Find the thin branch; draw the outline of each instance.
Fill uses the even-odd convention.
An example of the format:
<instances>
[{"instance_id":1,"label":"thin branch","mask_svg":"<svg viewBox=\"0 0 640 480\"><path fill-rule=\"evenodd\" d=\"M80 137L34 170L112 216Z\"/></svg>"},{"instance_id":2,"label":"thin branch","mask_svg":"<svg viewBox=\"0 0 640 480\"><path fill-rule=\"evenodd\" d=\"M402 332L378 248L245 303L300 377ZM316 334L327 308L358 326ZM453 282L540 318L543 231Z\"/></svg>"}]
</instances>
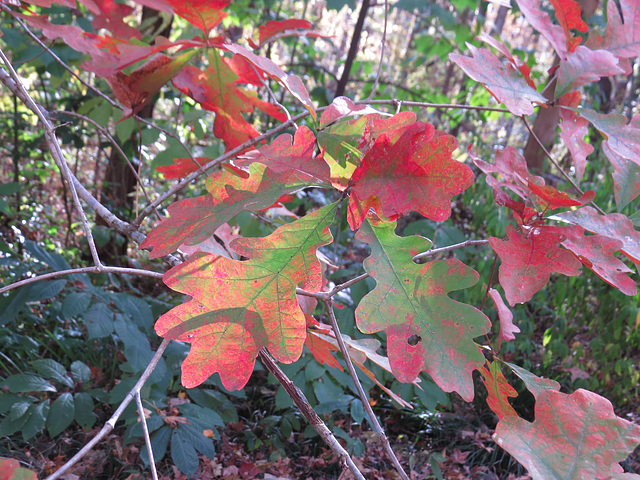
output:
<instances>
[{"instance_id":1,"label":"thin branch","mask_svg":"<svg viewBox=\"0 0 640 480\"><path fill-rule=\"evenodd\" d=\"M292 399L303 415L324 441L339 458L344 468L348 468L357 480L366 480L353 461L346 450L345 450L308 402L303 392L297 387L293 383L279 367L266 349L262 348L259 352L260 358L264 365L274 376Z\"/></svg>"},{"instance_id":2,"label":"thin branch","mask_svg":"<svg viewBox=\"0 0 640 480\"><path fill-rule=\"evenodd\" d=\"M456 244L439 248L431 249L425 252L419 254L413 257L413 261L420 264L422 259L441 253L446 252L453 250L470 246L480 245L484 245L488 243L488 240L468 240L463 242Z\"/></svg>"},{"instance_id":3,"label":"thin branch","mask_svg":"<svg viewBox=\"0 0 640 480\"><path fill-rule=\"evenodd\" d=\"M120 155L125 160L141 188L145 197L150 204L151 200L147 192L137 171L128 157L124 152L121 147L111 135L108 130L95 121L88 117L75 112L60 110L52 110L51 113L56 115L60 114L75 117L84 121L92 125L104 135L105 135Z\"/></svg>"},{"instance_id":4,"label":"thin branch","mask_svg":"<svg viewBox=\"0 0 640 480\"><path fill-rule=\"evenodd\" d=\"M560 166L540 140L531 127L526 119L524 115L519 118L521 118L525 126L538 144L546 156L553 164L558 170L577 191L582 195L584 195L584 192L570 176ZM600 214L605 215L605 212L593 201L589 202L593 205Z\"/></svg>"},{"instance_id":5,"label":"thin branch","mask_svg":"<svg viewBox=\"0 0 640 480\"><path fill-rule=\"evenodd\" d=\"M56 164L69 185L75 205L82 222L89 246L95 265L99 266L101 263L89 224L72 179L73 175L68 166L65 159L55 133L55 128L50 122L45 109L40 107L33 99L27 91L11 63L2 50L0 48L0 57L8 70L9 76L4 70L0 70L0 81L23 101L27 107L35 113L38 117L43 126L45 138L51 154Z\"/></svg>"},{"instance_id":6,"label":"thin branch","mask_svg":"<svg viewBox=\"0 0 640 480\"><path fill-rule=\"evenodd\" d=\"M139 379L131 390L124 399L118 408L94 438L89 442L58 470L49 476L44 480L55 480L59 478L81 459L99 442L114 429L116 423L126 408L140 390L155 368L163 353L171 340L164 339L158 348L153 357Z\"/></svg>"},{"instance_id":7,"label":"thin branch","mask_svg":"<svg viewBox=\"0 0 640 480\"><path fill-rule=\"evenodd\" d=\"M150 437L143 406L141 400L140 391L135 392L135 398L143 431L143 434L147 448L148 454L148 458L151 470L153 480L158 480L158 477L153 454L153 450Z\"/></svg>"},{"instance_id":8,"label":"thin branch","mask_svg":"<svg viewBox=\"0 0 640 480\"><path fill-rule=\"evenodd\" d=\"M328 298L324 303L329 316L336 340L345 360L350 375L353 380L364 408L369 417L370 424L379 436L381 442L399 475L404 480L410 480L392 449L388 439L384 430L378 421L372 409L367 395L358 377L339 329L338 323L334 313L332 303Z\"/></svg>"},{"instance_id":9,"label":"thin branch","mask_svg":"<svg viewBox=\"0 0 640 480\"><path fill-rule=\"evenodd\" d=\"M85 273L113 273L151 277L156 278L162 278L163 274L158 272L147 270L133 268L119 267L111 267L103 265L97 266L76 268L51 272L32 277L19 281L13 283L4 287L0 288L0 294L1 294L19 287L39 281L69 275Z\"/></svg>"},{"instance_id":10,"label":"thin branch","mask_svg":"<svg viewBox=\"0 0 640 480\"><path fill-rule=\"evenodd\" d=\"M378 87L382 70L385 51L387 32L387 28L389 11L388 0L384 0L385 13L384 18L383 37L382 37L380 57L377 73L375 79L375 81L369 96L368 95L368 100L373 99Z\"/></svg>"},{"instance_id":11,"label":"thin branch","mask_svg":"<svg viewBox=\"0 0 640 480\"><path fill-rule=\"evenodd\" d=\"M458 109L484 111L493 111L505 113L511 113L506 108L494 107L486 107L463 104L441 104L425 102L419 102L402 100L402 104L405 106L409 106L425 108L446 109ZM358 104L381 105L391 105L395 106L401 100L393 99L383 99L379 100L369 100L355 101L354 103Z\"/></svg>"},{"instance_id":12,"label":"thin branch","mask_svg":"<svg viewBox=\"0 0 640 480\"><path fill-rule=\"evenodd\" d=\"M294 125L299 120L310 114L305 111L295 116L278 126L244 143L220 156L203 166L202 170L193 172L183 179L145 208L133 222L133 226L139 226L144 218L146 218L152 211L166 200L187 186L188 184L202 175L202 171L205 171L221 163L234 157L239 153L284 130Z\"/></svg>"}]
</instances>

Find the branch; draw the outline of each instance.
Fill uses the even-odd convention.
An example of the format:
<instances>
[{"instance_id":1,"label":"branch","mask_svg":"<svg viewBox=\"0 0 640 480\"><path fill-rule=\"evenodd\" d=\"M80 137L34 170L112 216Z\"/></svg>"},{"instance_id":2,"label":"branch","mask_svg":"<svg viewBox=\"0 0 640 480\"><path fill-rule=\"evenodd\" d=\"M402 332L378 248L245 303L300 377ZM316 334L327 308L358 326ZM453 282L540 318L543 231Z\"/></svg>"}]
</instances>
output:
<instances>
[{"instance_id":1,"label":"branch","mask_svg":"<svg viewBox=\"0 0 640 480\"><path fill-rule=\"evenodd\" d=\"M488 240L469 240L456 244L439 248L431 249L427 251L414 256L412 260L417 263L421 263L422 259L441 253L446 252L453 250L470 246L479 245L484 245L488 243Z\"/></svg>"},{"instance_id":2,"label":"branch","mask_svg":"<svg viewBox=\"0 0 640 480\"><path fill-rule=\"evenodd\" d=\"M345 92L351 69L356 56L363 27L368 11L370 4L370 0L362 0L362 3L354 29L348 53L345 62L342 75L338 83L334 96L337 97L342 96Z\"/></svg>"},{"instance_id":3,"label":"branch","mask_svg":"<svg viewBox=\"0 0 640 480\"><path fill-rule=\"evenodd\" d=\"M143 434L147 448L148 452L148 458L153 480L158 480L158 477L153 454L153 450L145 415L144 410L141 399L140 391L136 391L135 396L136 404L138 409L140 421L143 429Z\"/></svg>"},{"instance_id":4,"label":"branch","mask_svg":"<svg viewBox=\"0 0 640 480\"><path fill-rule=\"evenodd\" d=\"M379 436L381 442L399 475L404 480L410 480L392 449L387 436L377 419L372 409L367 395L358 377L343 339L332 306L331 302L328 298L324 303L330 319L338 345L347 365L350 375L353 380L364 408L368 414L370 423L373 428Z\"/></svg>"},{"instance_id":5,"label":"branch","mask_svg":"<svg viewBox=\"0 0 640 480\"><path fill-rule=\"evenodd\" d=\"M55 480L59 478L64 474L83 457L101 440L114 429L116 423L128 405L136 396L155 368L163 353L171 340L164 339L138 381L127 395L118 408L94 438L89 442L66 463L58 470L44 479L46 480Z\"/></svg>"},{"instance_id":6,"label":"branch","mask_svg":"<svg viewBox=\"0 0 640 480\"><path fill-rule=\"evenodd\" d=\"M83 273L117 273L121 274L145 276L156 278L162 278L163 274L158 272L147 270L133 268L119 267L111 267L103 265L97 265L99 266L76 268L70 269L46 273L44 274L18 281L4 287L0 288L0 294L1 294L19 287L39 281L62 276Z\"/></svg>"},{"instance_id":7,"label":"branch","mask_svg":"<svg viewBox=\"0 0 640 480\"><path fill-rule=\"evenodd\" d=\"M45 114L46 110L42 108L35 102L27 91L19 77L4 52L0 48L0 58L10 73L8 75L4 70L0 70L0 81L16 95L21 99L25 105L37 115L43 127L46 142L54 161L60 170L64 179L69 185L75 205L82 222L89 246L95 265L100 266L101 262L97 252L97 248L87 219L83 208L78 197L78 193L72 180L73 175L68 167L55 133L55 129Z\"/></svg>"},{"instance_id":8,"label":"branch","mask_svg":"<svg viewBox=\"0 0 640 480\"><path fill-rule=\"evenodd\" d=\"M343 468L348 468L357 480L366 480L349 455L311 406L302 391L296 387L276 363L267 350L263 348L259 351L259 355L264 365L274 376L292 399L303 415L309 423L336 455L340 458Z\"/></svg>"}]
</instances>

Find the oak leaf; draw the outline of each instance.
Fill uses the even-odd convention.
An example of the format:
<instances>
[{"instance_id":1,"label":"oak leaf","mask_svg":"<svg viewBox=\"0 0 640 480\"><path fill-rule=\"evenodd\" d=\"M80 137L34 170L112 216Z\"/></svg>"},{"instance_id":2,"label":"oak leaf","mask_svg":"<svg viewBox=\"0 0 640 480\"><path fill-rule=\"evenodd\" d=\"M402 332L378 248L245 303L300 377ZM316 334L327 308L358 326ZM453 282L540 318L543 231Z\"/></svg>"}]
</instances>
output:
<instances>
[{"instance_id":1,"label":"oak leaf","mask_svg":"<svg viewBox=\"0 0 640 480\"><path fill-rule=\"evenodd\" d=\"M473 307L455 301L448 297L449 292L470 287L477 282L479 274L456 259L444 260L418 265L412 261L413 256L430 248L431 242L419 236L398 237L394 234L395 222L382 222L371 217L362 226L356 238L369 244L371 248L371 256L364 261L364 268L376 282L376 287L362 299L355 312L358 328L364 333L373 333L384 330L387 335L387 351L392 372L401 382L412 382L423 369L446 392L456 391L463 399L470 401L474 395L472 372L484 363L484 358L473 338L484 334L490 329L490 323L486 316ZM414 334L419 340L413 345L408 341Z\"/></svg>"},{"instance_id":2,"label":"oak leaf","mask_svg":"<svg viewBox=\"0 0 640 480\"><path fill-rule=\"evenodd\" d=\"M472 55L472 58L457 54L449 53L449 58L461 68L468 76L484 85L490 93L512 113L519 116L532 114L534 110L531 102L543 105L547 103L547 99L530 86L524 78L520 76L518 70L512 63L502 64L499 59L488 50L483 48L479 49L468 42L467 46Z\"/></svg>"},{"instance_id":3,"label":"oak leaf","mask_svg":"<svg viewBox=\"0 0 640 480\"><path fill-rule=\"evenodd\" d=\"M199 385L215 372L219 373L224 386L231 391L243 388L252 373L256 355L261 347L267 347L276 360L287 363L297 360L301 355L306 335L306 319L296 300L296 286L312 292L320 290L322 282L321 266L316 256L316 249L333 241L328 227L334 220L337 203L322 208L292 223L282 226L265 238L239 238L230 243L235 252L249 260L239 261L208 254L196 254L184 263L169 270L163 277L169 288L194 297L189 301L173 309L161 317L156 324L156 332L162 337L192 343L191 351L182 365L182 384L189 389Z\"/></svg>"},{"instance_id":4,"label":"oak leaf","mask_svg":"<svg viewBox=\"0 0 640 480\"><path fill-rule=\"evenodd\" d=\"M495 442L526 467L533 480L568 479L610 479L614 475L623 471L619 464L640 442L640 427L615 415L611 403L600 395L581 389L569 395L552 390L544 390L538 394L535 406L535 421L531 423L514 416L506 416L498 422L494 436Z\"/></svg>"},{"instance_id":5,"label":"oak leaf","mask_svg":"<svg viewBox=\"0 0 640 480\"><path fill-rule=\"evenodd\" d=\"M392 220L412 211L416 211L433 220L440 221L445 220L451 215L451 197L462 192L472 184L474 177L469 167L452 159L451 155L458 145L454 137L435 130L432 124L417 122L408 126L380 135L354 172L351 181L352 186L348 209L348 221L353 230L359 229L370 208L374 209L379 216Z\"/></svg>"},{"instance_id":6,"label":"oak leaf","mask_svg":"<svg viewBox=\"0 0 640 480\"><path fill-rule=\"evenodd\" d=\"M510 224L506 229L508 240L502 240L492 237L488 238L490 245L502 261L499 270L499 279L508 302L511 306L529 301L533 295L545 286L550 278L550 274L555 272L570 276L576 276L580 274L581 263L572 253L559 247L560 243L566 238L562 230L552 227L535 227L528 229L527 235L516 231Z\"/></svg>"},{"instance_id":7,"label":"oak leaf","mask_svg":"<svg viewBox=\"0 0 640 480\"><path fill-rule=\"evenodd\" d=\"M559 110L561 122L559 123L560 131L560 136L569 150L571 154L574 164L576 180L582 180L586 166L586 159L594 150L593 146L583 140L588 135L588 121L574 111L561 108ZM572 107L576 107L580 105L581 95L579 91L567 93L560 98L560 105Z\"/></svg>"}]
</instances>

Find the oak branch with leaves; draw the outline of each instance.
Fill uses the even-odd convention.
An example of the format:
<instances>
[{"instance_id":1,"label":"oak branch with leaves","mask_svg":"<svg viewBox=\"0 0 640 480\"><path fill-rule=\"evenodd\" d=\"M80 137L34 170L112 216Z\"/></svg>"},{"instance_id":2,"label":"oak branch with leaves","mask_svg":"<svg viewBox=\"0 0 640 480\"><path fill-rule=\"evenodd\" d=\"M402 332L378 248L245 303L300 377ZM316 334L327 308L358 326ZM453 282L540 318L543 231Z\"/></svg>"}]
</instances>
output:
<instances>
[{"instance_id":1,"label":"oak branch with leaves","mask_svg":"<svg viewBox=\"0 0 640 480\"><path fill-rule=\"evenodd\" d=\"M219 32L229 1L143 0L125 3L64 0L0 0L3 15L10 15L47 50L47 42L62 42L86 57L81 69L107 82L117 103L82 79L85 87L123 109L123 119L136 114L169 84L215 117L212 134L224 143L225 153L216 158L195 157L191 152L158 169L167 180L179 180L172 189L146 205L133 223L119 219L86 190L68 167L55 135L56 117L36 101L3 52L0 81L38 117L46 133L46 143L72 193L95 263L85 272L111 272L159 276L154 272L105 266L101 262L84 212L88 206L110 226L171 267L162 277L167 287L190 298L158 319L155 329L162 338L191 344L191 351L182 364L182 385L195 388L216 372L229 391L245 387L259 355L318 430L322 423L271 358L283 363L297 362L306 346L319 362L336 365L335 352L340 349L350 368L358 350L339 332L337 322L321 323L313 315L317 299L327 308L321 318L335 320L331 301L338 293L369 277L376 285L357 305L354 318L361 333L386 332L388 359L377 354L400 382L414 382L423 371L446 392L455 392L468 402L474 398L473 374L477 371L488 393L487 403L498 417L495 441L528 469L533 479L631 479L618 464L640 441L640 427L615 415L609 401L591 391L561 392L559 385L502 360L499 347L518 332L509 307L530 301L554 274L577 276L587 269L628 296L638 293L627 260L640 267L640 234L627 216L599 209L594 192L580 190L580 181L592 147L583 140L590 124L604 135L603 148L616 173L613 178L618 206L629 204L640 192L638 175L619 174L640 170L640 122L617 114L603 114L581 107L580 87L599 78L630 72L629 60L640 55L640 3L636 0L608 1L605 33L589 32L575 0L551 0L555 21L537 0L514 0L529 23L552 45L560 60L555 71L555 96L550 102L531 78L530 69L499 40L484 34L478 38L500 54L469 44L470 56L451 54L449 58L507 109L483 106L415 104L425 108L489 108L520 118L529 129L527 117L552 104L560 107L560 135L573 161L573 174L561 170L573 187L570 195L530 173L523 155L512 146L496 152L494 159L480 158L469 145L468 157L486 178L478 181L469 165L453 157L459 142L392 100L353 101L340 96L324 109L316 108L303 81L263 55L262 47L284 36L323 36L304 20L273 21L259 27L258 38L235 44ZM513 219L501 238L473 240L499 257L498 281L503 293L485 287L499 309L499 325L493 326L483 310L451 299L448 293L470 288L481 279L476 271L456 258L429 260L432 241L419 236L397 237L396 222L414 211L438 223L450 219L452 198L485 179L494 192L496 207L509 210ZM286 197L306 189L322 191L326 204L273 228L269 236L243 238L227 224L242 212L261 213L286 203ZM363 265L365 273L338 286L327 282L329 247L345 222L370 252ZM158 36L153 44L144 43L138 31L125 22L139 4L181 18L199 31L193 38L172 40ZM518 395L503 374L503 369L520 377L535 398L535 422L520 419L508 399ZM168 214L145 235L141 234L155 208L205 175L206 193L168 204ZM55 22L37 9L54 5L74 9L92 19L93 33L75 24ZM248 117L260 110L282 125L260 134ZM323 430L323 437L358 478L363 478L338 441ZM289 93L293 107L303 109L293 117L273 95L270 84ZM385 104L399 108L394 116L374 108ZM403 478L408 478L389 447L389 453ZM272 92L266 101L256 93L261 88ZM2 293L25 283L3 286ZM66 269L50 276L77 273ZM70 464L50 477L59 478ZM471 242L445 248L450 252ZM370 405L361 388L363 405ZM129 399L138 394L145 377ZM492 352L488 361L482 349Z\"/></svg>"}]
</instances>

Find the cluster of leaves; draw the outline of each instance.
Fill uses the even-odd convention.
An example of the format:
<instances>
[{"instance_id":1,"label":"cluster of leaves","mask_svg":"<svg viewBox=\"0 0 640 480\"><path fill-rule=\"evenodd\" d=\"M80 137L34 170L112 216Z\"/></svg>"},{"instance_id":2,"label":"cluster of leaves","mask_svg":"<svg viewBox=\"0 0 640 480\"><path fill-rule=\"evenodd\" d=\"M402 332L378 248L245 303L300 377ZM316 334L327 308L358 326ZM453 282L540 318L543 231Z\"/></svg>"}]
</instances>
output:
<instances>
[{"instance_id":1,"label":"cluster of leaves","mask_svg":"<svg viewBox=\"0 0 640 480\"><path fill-rule=\"evenodd\" d=\"M402 383L415 383L424 371L444 392L457 392L466 402L474 398L473 372L480 372L488 394L488 404L498 417L495 441L526 467L534 478L627 478L618 463L640 440L640 427L618 417L607 400L591 392L560 393L558 385L500 359L500 346L518 333L511 311L497 290L487 290L499 313L499 328L491 342L485 340L493 325L481 310L451 298L449 293L467 290L480 280L477 271L455 258L426 261L433 242L418 236L399 237L395 232L399 219L415 211L435 223L450 219L452 198L468 189L474 181L472 168L452 158L459 141L409 112L388 115L340 96L319 113L300 77L286 73L271 60L213 33L225 16L228 2L186 2L175 0L144 0L136 3L181 17L200 32L193 38L171 41L159 36L152 45L141 42L139 33L122 20L133 11L129 6L113 2L86 5L93 18L91 32L71 24L58 24L28 8L11 12L51 40L62 39L73 49L89 56L82 68L105 80L125 110L124 118L138 113L167 82L215 116L213 132L233 158L206 178L206 194L169 205L169 217L156 226L141 244L154 259L180 251L190 257L164 274L166 285L190 299L162 315L154 326L158 336L192 345L182 365L182 385L195 389L216 372L227 390L243 389L253 371L258 353L263 348L285 365L300 360L305 345L320 362L335 367L336 333L314 320L315 298L328 299L327 270L334 268L321 249L333 243L345 220L356 241L369 246L370 254L362 266L376 286L356 304L355 323L362 334L386 333L388 359L360 345L360 362L377 359ZM549 281L552 272L577 277L583 266L629 297L638 293L629 268L616 253L640 266L640 235L631 218L619 213L606 214L591 206L597 195L590 191L573 198L528 171L524 158L515 148L507 147L490 163L468 150L475 165L485 174L497 205L511 211L515 222L505 229L506 238L490 237L487 243L501 261L498 279L510 307L530 301ZM640 122L616 114L606 115L581 107L580 87L599 78L630 72L628 60L639 55L633 1L622 0L622 18L613 1L609 1L607 30L602 34L592 31L586 41L574 31L588 32L575 0L551 1L557 24L536 0L515 0L528 22L550 42L558 55L554 104L561 107L561 137L571 155L576 182L582 178L591 146L583 140L590 124L604 135L603 149L612 165L616 204L621 210L639 195ZM524 117L549 104L531 78L529 69L496 39L483 34L480 38L503 54L505 63L488 50L469 45L470 57L451 53L450 59L481 84L513 115ZM93 303L86 319L90 337L101 338L119 332L134 372L149 361L151 349L137 349L149 333L137 324L136 305L117 305L121 298L109 296L122 313L113 315L102 302ZM211 456L210 443L201 438L206 426L221 425L209 409L191 404L177 408L191 419L188 427L179 422L170 429L166 417L149 420L155 449L165 451L171 434L173 451L182 451L191 472L198 451ZM294 220L259 238L240 237L228 224L242 212L260 213L275 207ZM257 142L258 132L245 116L257 109L296 128L294 134L285 133L249 152L247 142ZM307 125L295 125L281 105L260 99L253 90L272 81L290 94L307 113ZM257 49L282 35L318 35L307 21L292 20L265 24L249 45ZM517 395L502 373L504 367L520 378L536 399L534 423L520 419L507 398ZM185 178L218 161L176 158L174 164L161 169L167 178ZM317 209L300 217L282 206L299 191L321 191ZM62 366L33 364L35 370L65 385ZM189 64L201 54L205 68ZM495 359L487 362L481 348L488 349ZM74 9L75 2L62 0L55 3ZM25 410L43 406L24 400ZM50 281L46 288L62 287ZM19 375L11 382L22 385Z\"/></svg>"}]
</instances>

